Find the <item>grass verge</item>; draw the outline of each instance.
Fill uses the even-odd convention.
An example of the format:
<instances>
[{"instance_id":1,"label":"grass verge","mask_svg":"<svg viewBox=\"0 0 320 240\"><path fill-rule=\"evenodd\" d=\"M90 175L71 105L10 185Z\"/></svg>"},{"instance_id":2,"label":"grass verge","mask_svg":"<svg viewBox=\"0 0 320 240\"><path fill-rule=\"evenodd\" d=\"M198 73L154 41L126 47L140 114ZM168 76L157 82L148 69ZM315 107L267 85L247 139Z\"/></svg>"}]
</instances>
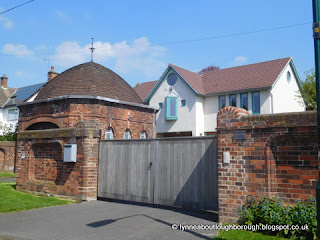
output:
<instances>
[{"instance_id":1,"label":"grass verge","mask_svg":"<svg viewBox=\"0 0 320 240\"><path fill-rule=\"evenodd\" d=\"M218 236L213 239L216 240L236 240L234 239L241 240L274 240L278 239L283 240L287 240L289 239L281 238L280 238L273 236L266 235L262 233L248 231L242 230L234 230L224 231L220 230Z\"/></svg>"},{"instance_id":2,"label":"grass verge","mask_svg":"<svg viewBox=\"0 0 320 240\"><path fill-rule=\"evenodd\" d=\"M16 174L11 172L0 172L0 178L7 178L16 177Z\"/></svg>"},{"instance_id":3,"label":"grass verge","mask_svg":"<svg viewBox=\"0 0 320 240\"><path fill-rule=\"evenodd\" d=\"M0 214L20 211L34 209L38 208L54 206L68 204L75 202L71 200L66 200L53 197L39 196L32 194L20 192L15 190L15 186L16 186L15 182L0 182Z\"/></svg>"}]
</instances>

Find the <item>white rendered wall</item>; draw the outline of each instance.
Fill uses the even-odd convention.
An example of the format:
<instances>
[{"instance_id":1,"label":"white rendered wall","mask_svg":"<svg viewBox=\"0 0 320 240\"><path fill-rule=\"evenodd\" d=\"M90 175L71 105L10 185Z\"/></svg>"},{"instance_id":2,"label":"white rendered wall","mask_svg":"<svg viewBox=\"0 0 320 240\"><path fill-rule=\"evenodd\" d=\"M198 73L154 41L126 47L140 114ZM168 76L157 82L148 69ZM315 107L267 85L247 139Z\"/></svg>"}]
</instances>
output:
<instances>
[{"instance_id":1,"label":"white rendered wall","mask_svg":"<svg viewBox=\"0 0 320 240\"><path fill-rule=\"evenodd\" d=\"M216 131L217 123L217 114L219 110L218 96L209 96L204 98L204 132L209 132Z\"/></svg>"},{"instance_id":2,"label":"white rendered wall","mask_svg":"<svg viewBox=\"0 0 320 240\"><path fill-rule=\"evenodd\" d=\"M167 76L173 71L169 71L164 78L164 79L154 94L151 98L149 102L149 106L159 109L159 103L163 103L163 108L158 111L157 116L157 133L174 132L181 132L192 131L192 135L196 137L196 122L197 114L196 107L197 103L197 98L194 92L179 76L177 81L173 87L172 93L176 95L178 103L177 112L178 120L166 120L166 98L170 93L170 87L166 82ZM181 107L181 100L186 100L186 106Z\"/></svg>"},{"instance_id":3,"label":"white rendered wall","mask_svg":"<svg viewBox=\"0 0 320 240\"><path fill-rule=\"evenodd\" d=\"M8 128L11 124L12 128L12 131L14 131L16 124L17 126L18 120L19 119L13 120L9 120L9 110L14 109L19 111L17 107L9 107L11 108L0 109L0 117L2 125L6 125ZM19 114L18 115L19 117Z\"/></svg>"},{"instance_id":4,"label":"white rendered wall","mask_svg":"<svg viewBox=\"0 0 320 240\"><path fill-rule=\"evenodd\" d=\"M204 136L204 128L205 124L204 121L205 117L204 116L203 97L197 97L196 100L196 127L195 136Z\"/></svg>"},{"instance_id":5,"label":"white rendered wall","mask_svg":"<svg viewBox=\"0 0 320 240\"><path fill-rule=\"evenodd\" d=\"M294 112L305 111L305 105L297 95L300 95L298 85L292 70L289 64L282 73L278 80L271 91L271 92L273 96L273 107L274 113L290 112ZM291 80L289 82L287 79L287 72L289 71L291 76Z\"/></svg>"},{"instance_id":6,"label":"white rendered wall","mask_svg":"<svg viewBox=\"0 0 320 240\"><path fill-rule=\"evenodd\" d=\"M204 132L209 132L216 131L217 123L217 115L219 111L219 96L209 96L204 98ZM265 91L260 91L260 113L262 114L266 114L271 113L271 102L270 98L269 93L266 89ZM242 92L244 93L248 93L248 111L251 115L252 113L252 92ZM237 101L236 103L236 107L240 107L240 93L232 93L237 95L236 96ZM225 94L226 98L226 106L229 106L229 94Z\"/></svg>"}]
</instances>

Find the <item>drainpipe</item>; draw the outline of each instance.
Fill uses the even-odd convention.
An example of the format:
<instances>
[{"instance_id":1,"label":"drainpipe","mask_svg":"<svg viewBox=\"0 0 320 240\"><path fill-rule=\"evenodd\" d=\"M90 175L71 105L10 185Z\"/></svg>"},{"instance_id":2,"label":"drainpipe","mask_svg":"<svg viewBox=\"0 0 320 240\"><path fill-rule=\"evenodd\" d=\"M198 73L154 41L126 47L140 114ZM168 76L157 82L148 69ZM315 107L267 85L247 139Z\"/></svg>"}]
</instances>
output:
<instances>
[{"instance_id":1,"label":"drainpipe","mask_svg":"<svg viewBox=\"0 0 320 240\"><path fill-rule=\"evenodd\" d=\"M319 166L320 146L320 81L320 28L320 0L313 0L313 30L314 46L315 58L316 80L316 85L317 107L317 118L318 138L318 164ZM317 214L317 235L319 239L320 237L320 168L319 170L319 177L316 189Z\"/></svg>"},{"instance_id":2,"label":"drainpipe","mask_svg":"<svg viewBox=\"0 0 320 240\"><path fill-rule=\"evenodd\" d=\"M273 114L273 95L270 90L269 94L271 98L271 114Z\"/></svg>"},{"instance_id":3,"label":"drainpipe","mask_svg":"<svg viewBox=\"0 0 320 240\"><path fill-rule=\"evenodd\" d=\"M157 110L154 110L152 114L152 138L155 138L155 130L154 132L155 126L155 111Z\"/></svg>"}]
</instances>

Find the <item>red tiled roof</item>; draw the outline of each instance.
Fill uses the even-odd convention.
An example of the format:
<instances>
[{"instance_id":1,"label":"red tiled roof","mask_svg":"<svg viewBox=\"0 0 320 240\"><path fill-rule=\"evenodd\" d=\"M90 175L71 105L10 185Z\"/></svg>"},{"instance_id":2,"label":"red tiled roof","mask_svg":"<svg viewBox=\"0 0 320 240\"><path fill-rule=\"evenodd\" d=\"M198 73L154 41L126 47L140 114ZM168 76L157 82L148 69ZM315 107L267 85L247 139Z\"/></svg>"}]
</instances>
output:
<instances>
[{"instance_id":1,"label":"red tiled roof","mask_svg":"<svg viewBox=\"0 0 320 240\"><path fill-rule=\"evenodd\" d=\"M277 79L280 74L291 58L285 58L281 59L263 62L236 67L205 72L202 79L205 91L205 94L211 94L227 92L259 88L271 87ZM184 79L188 82L190 80Z\"/></svg>"},{"instance_id":2,"label":"red tiled roof","mask_svg":"<svg viewBox=\"0 0 320 240\"><path fill-rule=\"evenodd\" d=\"M92 62L86 62L88 63L80 64L65 71L51 80L40 90L36 100L51 98L67 95L85 95L98 96L110 98L140 104L142 103L138 95L128 83L118 75L109 69L99 64Z\"/></svg>"},{"instance_id":3,"label":"red tiled roof","mask_svg":"<svg viewBox=\"0 0 320 240\"><path fill-rule=\"evenodd\" d=\"M180 74L181 78L182 76L196 92L201 94L205 94L205 91L203 86L202 77L201 75L190 71L179 67L171 64L168 65L172 67Z\"/></svg>"},{"instance_id":4,"label":"red tiled roof","mask_svg":"<svg viewBox=\"0 0 320 240\"><path fill-rule=\"evenodd\" d=\"M150 82L145 82L140 84L136 87L134 89L140 98L142 102L144 102L146 98L151 91L154 87L157 82L158 81L152 81Z\"/></svg>"},{"instance_id":5,"label":"red tiled roof","mask_svg":"<svg viewBox=\"0 0 320 240\"><path fill-rule=\"evenodd\" d=\"M252 89L258 89L270 87L273 85L285 67L292 58L284 58L282 59L272 60L258 63L235 67L209 71L204 73L203 75L195 73L171 64L168 65L176 70L179 75L199 94L209 95L210 94L214 94L237 91ZM140 85L143 90L142 96L146 98L156 84L156 80L152 82L147 82Z\"/></svg>"}]
</instances>

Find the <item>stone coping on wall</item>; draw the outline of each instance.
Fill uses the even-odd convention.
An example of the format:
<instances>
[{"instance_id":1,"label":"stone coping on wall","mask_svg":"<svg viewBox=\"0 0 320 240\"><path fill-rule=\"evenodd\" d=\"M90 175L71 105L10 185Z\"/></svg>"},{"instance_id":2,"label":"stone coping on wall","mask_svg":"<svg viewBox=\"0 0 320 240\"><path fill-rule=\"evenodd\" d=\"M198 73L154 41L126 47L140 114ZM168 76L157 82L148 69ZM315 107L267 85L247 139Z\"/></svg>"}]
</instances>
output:
<instances>
[{"instance_id":1,"label":"stone coping on wall","mask_svg":"<svg viewBox=\"0 0 320 240\"><path fill-rule=\"evenodd\" d=\"M225 130L234 130L238 129L245 130L249 129L268 128L294 127L315 126L317 125L317 116L316 111L308 111L304 112L283 113L271 114L262 114L244 115L238 118L229 119L229 118L224 119L220 119L219 127L217 129L218 131Z\"/></svg>"},{"instance_id":2,"label":"stone coping on wall","mask_svg":"<svg viewBox=\"0 0 320 240\"><path fill-rule=\"evenodd\" d=\"M11 147L16 145L16 142L14 141L0 141L0 146L2 147L7 146Z\"/></svg>"},{"instance_id":3,"label":"stone coping on wall","mask_svg":"<svg viewBox=\"0 0 320 240\"><path fill-rule=\"evenodd\" d=\"M99 129L95 128L64 128L62 129L54 129L40 130L22 131L18 133L18 139L24 139L43 138L53 138L74 137L87 137L100 138L100 133Z\"/></svg>"},{"instance_id":4,"label":"stone coping on wall","mask_svg":"<svg viewBox=\"0 0 320 240\"><path fill-rule=\"evenodd\" d=\"M148 105L140 104L114 99L98 96L78 95L64 95L66 96L61 96L53 98L43 99L30 102L24 102L17 105L18 107L21 106L35 104L41 103L45 103L55 101L70 99L79 99L96 100L103 101L107 102L120 104L132 106L142 108L153 111L155 113L159 111L159 109L157 109Z\"/></svg>"}]
</instances>

